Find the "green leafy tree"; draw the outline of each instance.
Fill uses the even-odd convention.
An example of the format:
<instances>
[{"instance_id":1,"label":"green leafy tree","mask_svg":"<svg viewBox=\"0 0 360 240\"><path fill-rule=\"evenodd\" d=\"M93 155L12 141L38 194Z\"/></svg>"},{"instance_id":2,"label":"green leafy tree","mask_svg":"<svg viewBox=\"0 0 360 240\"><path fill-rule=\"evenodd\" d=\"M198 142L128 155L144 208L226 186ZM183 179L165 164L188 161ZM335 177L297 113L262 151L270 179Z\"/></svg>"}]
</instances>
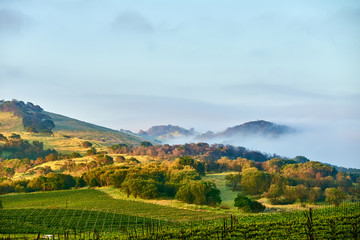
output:
<instances>
[{"instance_id":1,"label":"green leafy tree","mask_svg":"<svg viewBox=\"0 0 360 240\"><path fill-rule=\"evenodd\" d=\"M81 188L86 186L86 182L84 181L83 177L76 177L74 178L75 180L75 187L77 188Z\"/></svg>"},{"instance_id":2,"label":"green leafy tree","mask_svg":"<svg viewBox=\"0 0 360 240\"><path fill-rule=\"evenodd\" d=\"M133 157L130 157L128 160L129 162L134 163L140 163L140 161Z\"/></svg>"},{"instance_id":3,"label":"green leafy tree","mask_svg":"<svg viewBox=\"0 0 360 240\"><path fill-rule=\"evenodd\" d=\"M38 133L38 131L33 127L29 126L27 127L26 128L26 132L34 133Z\"/></svg>"},{"instance_id":4,"label":"green leafy tree","mask_svg":"<svg viewBox=\"0 0 360 240\"><path fill-rule=\"evenodd\" d=\"M98 154L95 159L97 162L103 165L113 164L114 163L113 158L107 155L102 154Z\"/></svg>"},{"instance_id":5,"label":"green leafy tree","mask_svg":"<svg viewBox=\"0 0 360 240\"><path fill-rule=\"evenodd\" d=\"M15 140L21 140L21 136L17 134L13 133L12 133L10 137L9 135L9 139L14 141Z\"/></svg>"},{"instance_id":6,"label":"green leafy tree","mask_svg":"<svg viewBox=\"0 0 360 240\"><path fill-rule=\"evenodd\" d=\"M275 184L271 184L269 190L264 195L270 200L271 204L278 204L279 202L280 197L283 195L284 191L281 187L281 186Z\"/></svg>"},{"instance_id":7,"label":"green leafy tree","mask_svg":"<svg viewBox=\"0 0 360 240\"><path fill-rule=\"evenodd\" d=\"M122 189L126 192L127 196L133 195L136 199L139 196L143 198L155 198L159 193L154 180L144 180L139 177L137 178L130 178L125 180L121 185Z\"/></svg>"},{"instance_id":8,"label":"green leafy tree","mask_svg":"<svg viewBox=\"0 0 360 240\"><path fill-rule=\"evenodd\" d=\"M296 191L297 199L301 202L303 203L304 202L308 200L308 197L309 191L307 187L301 184L296 186Z\"/></svg>"},{"instance_id":9,"label":"green leafy tree","mask_svg":"<svg viewBox=\"0 0 360 240\"><path fill-rule=\"evenodd\" d=\"M179 200L180 201L187 203L193 203L195 198L192 193L191 190L191 186L190 186L187 184L186 184L181 187L180 187L175 196L175 198Z\"/></svg>"},{"instance_id":10,"label":"green leafy tree","mask_svg":"<svg viewBox=\"0 0 360 240\"><path fill-rule=\"evenodd\" d=\"M217 189L215 184L211 182L207 181L188 181L190 182L185 182L180 188L176 194L175 198L181 201L188 203L192 203L200 205L213 205L213 206L221 203L220 190Z\"/></svg>"},{"instance_id":11,"label":"green leafy tree","mask_svg":"<svg viewBox=\"0 0 360 240\"><path fill-rule=\"evenodd\" d=\"M184 156L186 157L180 157L179 160L179 164L185 166L191 166L202 176L206 175L205 174L205 165L204 163L199 161L195 161L192 157L188 156Z\"/></svg>"},{"instance_id":12,"label":"green leafy tree","mask_svg":"<svg viewBox=\"0 0 360 240\"><path fill-rule=\"evenodd\" d=\"M331 203L335 205L335 206L339 206L340 204L346 197L345 193L336 188L326 188L325 191L326 201Z\"/></svg>"},{"instance_id":13,"label":"green leafy tree","mask_svg":"<svg viewBox=\"0 0 360 240\"><path fill-rule=\"evenodd\" d=\"M85 142L82 142L80 146L84 148L88 148L92 147L93 144L92 143L88 141L83 141Z\"/></svg>"},{"instance_id":14,"label":"green leafy tree","mask_svg":"<svg viewBox=\"0 0 360 240\"><path fill-rule=\"evenodd\" d=\"M76 158L80 158L81 156L81 154L76 152L74 152L69 155L69 156L71 159Z\"/></svg>"},{"instance_id":15,"label":"green leafy tree","mask_svg":"<svg viewBox=\"0 0 360 240\"><path fill-rule=\"evenodd\" d=\"M241 187L240 189L241 178L241 174L229 174L225 176L226 183L226 187L230 188L233 191L240 191Z\"/></svg>"},{"instance_id":16,"label":"green leafy tree","mask_svg":"<svg viewBox=\"0 0 360 240\"><path fill-rule=\"evenodd\" d=\"M186 157L180 157L179 160L179 164L184 165L184 166L187 165L193 166L195 161L194 159L189 156L184 156Z\"/></svg>"},{"instance_id":17,"label":"green leafy tree","mask_svg":"<svg viewBox=\"0 0 360 240\"><path fill-rule=\"evenodd\" d=\"M124 162L126 160L124 156L116 156L114 160L114 161L119 162Z\"/></svg>"},{"instance_id":18,"label":"green leafy tree","mask_svg":"<svg viewBox=\"0 0 360 240\"><path fill-rule=\"evenodd\" d=\"M268 173L261 171L254 167L250 168L244 169L241 175L241 185L244 190L249 194L261 194L265 192L269 189L271 181L271 177Z\"/></svg>"},{"instance_id":19,"label":"green leafy tree","mask_svg":"<svg viewBox=\"0 0 360 240\"><path fill-rule=\"evenodd\" d=\"M87 150L86 154L87 156L94 155L97 153L96 149L93 147L90 148L92 149Z\"/></svg>"},{"instance_id":20,"label":"green leafy tree","mask_svg":"<svg viewBox=\"0 0 360 240\"><path fill-rule=\"evenodd\" d=\"M148 147L152 146L151 142L146 141L142 141L140 144L141 147Z\"/></svg>"},{"instance_id":21,"label":"green leafy tree","mask_svg":"<svg viewBox=\"0 0 360 240\"><path fill-rule=\"evenodd\" d=\"M2 134L0 134L0 141L1 141L5 142L9 140Z\"/></svg>"},{"instance_id":22,"label":"green leafy tree","mask_svg":"<svg viewBox=\"0 0 360 240\"><path fill-rule=\"evenodd\" d=\"M298 163L305 163L311 161L309 159L303 156L296 156L294 160Z\"/></svg>"},{"instance_id":23,"label":"green leafy tree","mask_svg":"<svg viewBox=\"0 0 360 240\"><path fill-rule=\"evenodd\" d=\"M216 187L215 183L209 182L208 181L209 187L208 191L207 189L206 198L206 203L209 205L214 206L220 204L222 202L220 194L220 190L216 188Z\"/></svg>"},{"instance_id":24,"label":"green leafy tree","mask_svg":"<svg viewBox=\"0 0 360 240\"><path fill-rule=\"evenodd\" d=\"M320 187L314 187L310 189L308 194L308 198L309 202L314 203L321 200L323 197L323 195Z\"/></svg>"},{"instance_id":25,"label":"green leafy tree","mask_svg":"<svg viewBox=\"0 0 360 240\"><path fill-rule=\"evenodd\" d=\"M30 191L41 191L41 190L45 191L47 186L47 178L43 176L38 176L40 177L34 178L29 182L28 186L27 186Z\"/></svg>"},{"instance_id":26,"label":"green leafy tree","mask_svg":"<svg viewBox=\"0 0 360 240\"><path fill-rule=\"evenodd\" d=\"M234 206L241 210L245 212L259 212L264 211L266 207L262 204L256 201L254 201L249 198L245 195L241 193L240 192L234 200Z\"/></svg>"},{"instance_id":27,"label":"green leafy tree","mask_svg":"<svg viewBox=\"0 0 360 240\"><path fill-rule=\"evenodd\" d=\"M1 198L0 201L0 209L3 209L3 206Z\"/></svg>"},{"instance_id":28,"label":"green leafy tree","mask_svg":"<svg viewBox=\"0 0 360 240\"><path fill-rule=\"evenodd\" d=\"M142 184L141 193L141 197L147 199L152 199L156 198L159 194L159 192L156 181L152 179L148 179L150 180L143 180Z\"/></svg>"},{"instance_id":29,"label":"green leafy tree","mask_svg":"<svg viewBox=\"0 0 360 240\"><path fill-rule=\"evenodd\" d=\"M126 178L127 174L127 170L122 169L118 169L120 170L117 170L113 173L110 175L111 181L114 186L114 187L119 188L121 188L122 184Z\"/></svg>"}]
</instances>

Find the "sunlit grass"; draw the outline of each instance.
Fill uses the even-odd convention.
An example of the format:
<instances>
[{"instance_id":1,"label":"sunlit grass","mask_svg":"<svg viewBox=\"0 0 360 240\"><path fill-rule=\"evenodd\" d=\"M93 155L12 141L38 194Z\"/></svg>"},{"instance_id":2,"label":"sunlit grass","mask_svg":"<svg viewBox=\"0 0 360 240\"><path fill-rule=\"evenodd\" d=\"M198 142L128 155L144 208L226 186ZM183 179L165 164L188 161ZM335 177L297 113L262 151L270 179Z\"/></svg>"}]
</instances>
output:
<instances>
[{"instance_id":1,"label":"sunlit grass","mask_svg":"<svg viewBox=\"0 0 360 240\"><path fill-rule=\"evenodd\" d=\"M22 119L16 116L13 115L15 114L8 112L4 112L0 111L0 133L4 133L19 132L24 131L24 128L22 124Z\"/></svg>"},{"instance_id":2,"label":"sunlit grass","mask_svg":"<svg viewBox=\"0 0 360 240\"><path fill-rule=\"evenodd\" d=\"M226 175L230 174L234 174L237 172L226 172L222 173L216 173L208 174L202 179L209 181L214 182L221 193L221 197L222 201L221 206L226 206L233 210L235 210L234 204L234 200L237 195L240 192L235 192L230 189L226 187L226 183L225 179Z\"/></svg>"}]
</instances>

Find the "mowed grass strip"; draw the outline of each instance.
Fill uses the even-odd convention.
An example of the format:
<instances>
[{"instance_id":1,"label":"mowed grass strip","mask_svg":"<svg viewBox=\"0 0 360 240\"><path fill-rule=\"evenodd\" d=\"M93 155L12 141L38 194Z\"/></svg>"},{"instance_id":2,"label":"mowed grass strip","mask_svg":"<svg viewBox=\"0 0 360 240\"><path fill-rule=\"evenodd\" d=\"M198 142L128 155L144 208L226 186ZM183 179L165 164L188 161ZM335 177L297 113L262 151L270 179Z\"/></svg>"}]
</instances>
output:
<instances>
[{"instance_id":1,"label":"mowed grass strip","mask_svg":"<svg viewBox=\"0 0 360 240\"><path fill-rule=\"evenodd\" d=\"M0 197L3 203L4 209L35 208L51 208L86 209L90 210L115 211L119 213L127 213L134 215L171 220L184 221L191 220L210 219L222 217L224 215L204 211L200 211L185 209L181 209L149 203L128 200L114 199L105 193L94 189L81 189L77 190L68 190L47 192L25 193L4 195Z\"/></svg>"},{"instance_id":2,"label":"mowed grass strip","mask_svg":"<svg viewBox=\"0 0 360 240\"><path fill-rule=\"evenodd\" d=\"M239 192L237 191L232 191L230 188L226 187L226 182L225 177L229 174L238 174L238 172L225 172L223 173L213 173L207 174L205 175L207 176L203 177L203 180L214 182L219 190L220 190L220 194L222 201L221 206L226 206L230 208L232 210L237 210L234 206L234 200Z\"/></svg>"}]
</instances>

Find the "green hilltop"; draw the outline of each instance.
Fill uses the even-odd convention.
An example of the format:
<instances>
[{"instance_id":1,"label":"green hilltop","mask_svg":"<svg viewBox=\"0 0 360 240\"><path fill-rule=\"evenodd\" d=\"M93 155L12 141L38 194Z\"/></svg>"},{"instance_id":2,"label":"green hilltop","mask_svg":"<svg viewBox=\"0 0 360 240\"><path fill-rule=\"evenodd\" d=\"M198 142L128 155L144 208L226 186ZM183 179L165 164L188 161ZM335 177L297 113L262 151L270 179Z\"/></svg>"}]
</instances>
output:
<instances>
[{"instance_id":1,"label":"green hilltop","mask_svg":"<svg viewBox=\"0 0 360 240\"><path fill-rule=\"evenodd\" d=\"M83 151L85 150L77 147L84 141L92 141L97 148L103 149L111 145L117 144L138 145L146 139L139 135L129 132L123 131L119 131L100 126L71 118L58 114L47 112L40 107L31 103L25 103L21 101L14 100L10 101L0 101L0 133L8 136L13 133L19 134L22 139L33 141L42 141L46 147L53 148L64 152Z\"/></svg>"}]
</instances>

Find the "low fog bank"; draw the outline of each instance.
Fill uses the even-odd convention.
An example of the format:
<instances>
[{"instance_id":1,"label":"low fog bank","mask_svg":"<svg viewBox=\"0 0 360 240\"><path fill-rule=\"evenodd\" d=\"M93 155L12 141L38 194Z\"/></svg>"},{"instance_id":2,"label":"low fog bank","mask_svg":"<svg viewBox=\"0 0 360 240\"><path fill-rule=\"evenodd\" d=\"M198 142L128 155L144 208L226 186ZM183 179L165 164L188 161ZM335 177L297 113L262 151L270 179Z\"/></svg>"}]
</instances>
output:
<instances>
[{"instance_id":1,"label":"low fog bank","mask_svg":"<svg viewBox=\"0 0 360 240\"><path fill-rule=\"evenodd\" d=\"M291 127L298 129L296 133L284 135L278 138L271 138L260 136L254 136L238 137L230 139L221 139L217 138L207 142L210 144L219 143L245 147L245 148L271 154L275 154L286 157L293 158L300 155L308 158L312 160L348 168L360 168L360 160L359 162L360 150L359 146L360 140L360 126L355 122L336 122L324 124L306 124L292 125ZM182 144L192 142L202 142L194 140L194 138L178 138L161 142L171 144Z\"/></svg>"}]
</instances>

